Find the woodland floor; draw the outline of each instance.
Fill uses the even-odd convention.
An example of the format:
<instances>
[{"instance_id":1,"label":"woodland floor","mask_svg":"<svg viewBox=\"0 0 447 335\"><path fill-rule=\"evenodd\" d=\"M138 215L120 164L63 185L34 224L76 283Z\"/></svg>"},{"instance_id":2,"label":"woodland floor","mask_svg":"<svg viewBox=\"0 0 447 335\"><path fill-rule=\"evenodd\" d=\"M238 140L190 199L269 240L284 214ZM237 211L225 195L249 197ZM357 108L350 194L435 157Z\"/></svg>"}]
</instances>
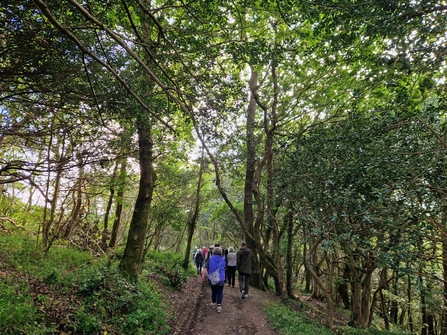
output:
<instances>
[{"instance_id":1,"label":"woodland floor","mask_svg":"<svg viewBox=\"0 0 447 335\"><path fill-rule=\"evenodd\" d=\"M171 291L166 294L171 303L170 309L170 313L174 318L171 323L172 330L170 335L205 335L226 334L249 335L268 335L279 334L279 332L273 330L267 319L263 309L264 305L268 302L274 302L280 300L273 292L266 292L250 287L249 295L249 299L242 299L238 287L232 288L225 285L223 293L222 312L217 314L217 310L210 307L211 299L211 288L206 284L201 282L199 275L198 277L186 282L181 291Z\"/></svg>"},{"instance_id":2,"label":"woodland floor","mask_svg":"<svg viewBox=\"0 0 447 335\"><path fill-rule=\"evenodd\" d=\"M228 334L243 335L280 335L277 331L273 329L267 318L263 309L267 302L280 302L280 298L272 292L266 292L250 287L249 299L242 299L236 282L236 288L224 287L222 306L222 312L220 313L210 307L211 297L211 288L206 284L201 282L199 275L184 284L181 290L162 292L170 302L168 313L172 316L170 335L206 335ZM306 296L299 296L299 303L291 306L319 324L324 325L326 318L326 303ZM346 326L349 320L348 315L336 312L334 320L334 326Z\"/></svg>"},{"instance_id":3,"label":"woodland floor","mask_svg":"<svg viewBox=\"0 0 447 335\"><path fill-rule=\"evenodd\" d=\"M206 284L201 282L199 274L185 283L180 290L167 289L160 285L161 292L168 303L167 312L170 316L169 321L171 328L170 335L210 335L223 334L246 335L280 335L277 331L273 330L263 310L264 306L270 302L279 302L280 298L272 292L266 292L250 287L249 299L241 299L238 287L231 288L226 285L223 293L222 312L220 313L210 307L211 297L211 288ZM0 280L8 278L14 281L28 281L30 285L30 294L34 297L38 308L45 312L47 322L57 325L55 334L64 334L65 325L70 322L69 317L81 303L78 297L72 295L68 296L58 294L53 291L50 286L34 278L30 278L21 272L4 266L0 256ZM325 303L302 295L299 299L301 306L299 310L318 323L323 324L325 319ZM347 321L346 315L336 313L335 321L336 325L346 325ZM48 298L44 304L37 297L44 294Z\"/></svg>"}]
</instances>

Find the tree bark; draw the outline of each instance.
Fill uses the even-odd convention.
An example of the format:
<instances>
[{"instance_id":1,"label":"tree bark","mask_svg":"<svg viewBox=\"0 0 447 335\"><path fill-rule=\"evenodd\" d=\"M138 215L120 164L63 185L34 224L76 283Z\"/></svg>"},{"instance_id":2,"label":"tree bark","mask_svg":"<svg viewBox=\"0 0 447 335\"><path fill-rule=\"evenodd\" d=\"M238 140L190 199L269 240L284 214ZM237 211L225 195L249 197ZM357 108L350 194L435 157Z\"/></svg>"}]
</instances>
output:
<instances>
[{"instance_id":1,"label":"tree bark","mask_svg":"<svg viewBox=\"0 0 447 335\"><path fill-rule=\"evenodd\" d=\"M255 237L256 235L254 231L253 194L255 187L255 167L256 157L255 126L256 106L256 102L254 98L254 93L252 92L247 110L246 125L246 141L247 149L246 164L244 188L244 206L243 219L244 231L246 231L250 234L245 233L245 239L249 246L251 247L256 264L258 258ZM252 274L251 283L254 287L261 288L262 277L259 271L259 267L256 266L254 273ZM252 67L249 83L250 89L254 90L257 84L257 73Z\"/></svg>"},{"instance_id":2,"label":"tree bark","mask_svg":"<svg viewBox=\"0 0 447 335\"><path fill-rule=\"evenodd\" d=\"M188 231L187 244L185 255L184 263L183 265L184 269L188 269L190 262L191 242L194 234L197 218L199 213L200 205L200 193L202 185L203 166L204 156L203 150L200 163L199 175L196 192L194 209L192 213L188 219L187 226Z\"/></svg>"},{"instance_id":3,"label":"tree bark","mask_svg":"<svg viewBox=\"0 0 447 335\"><path fill-rule=\"evenodd\" d=\"M442 258L443 280L443 306L440 324L441 330L440 335L447 335L447 242L445 228L444 228L442 242ZM443 209L442 223L442 227L445 227L447 223L447 206L444 206Z\"/></svg>"},{"instance_id":4,"label":"tree bark","mask_svg":"<svg viewBox=\"0 0 447 335\"><path fill-rule=\"evenodd\" d=\"M286 292L289 297L294 297L292 285L293 265L292 251L293 247L293 212L290 204L284 219L286 223L287 229L287 243L286 266Z\"/></svg>"},{"instance_id":5,"label":"tree bark","mask_svg":"<svg viewBox=\"0 0 447 335\"><path fill-rule=\"evenodd\" d=\"M104 221L102 233L101 238L101 249L105 251L107 247L108 225L110 213L114 199L115 191L116 178L119 162L117 161L116 160L111 179L111 185L109 189L109 196L106 208L104 215Z\"/></svg>"},{"instance_id":6,"label":"tree bark","mask_svg":"<svg viewBox=\"0 0 447 335\"><path fill-rule=\"evenodd\" d=\"M116 201L115 217L112 228L111 235L109 243L109 247L114 248L117 243L119 230L122 216L123 204L123 199L125 187L125 181L124 181L126 174L127 163L127 159L125 157L121 162L121 166L119 176L119 183Z\"/></svg>"},{"instance_id":7,"label":"tree bark","mask_svg":"<svg viewBox=\"0 0 447 335\"><path fill-rule=\"evenodd\" d=\"M153 167L153 146L150 122L146 119L140 119L138 127L139 160L140 170L139 192L137 197L133 214L129 229L128 237L123 257L120 264L120 269L132 278L137 278L140 273L141 263L144 251L144 243L147 231L147 225L149 212L156 180L156 173Z\"/></svg>"}]
</instances>

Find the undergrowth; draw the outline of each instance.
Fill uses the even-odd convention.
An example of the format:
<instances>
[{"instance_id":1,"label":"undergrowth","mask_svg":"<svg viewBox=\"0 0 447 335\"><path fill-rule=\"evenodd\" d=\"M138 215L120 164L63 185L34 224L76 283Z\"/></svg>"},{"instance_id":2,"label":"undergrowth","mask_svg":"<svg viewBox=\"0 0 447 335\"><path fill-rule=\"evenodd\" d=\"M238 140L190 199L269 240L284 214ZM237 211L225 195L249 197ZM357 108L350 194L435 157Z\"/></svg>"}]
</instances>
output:
<instances>
[{"instance_id":1,"label":"undergrowth","mask_svg":"<svg viewBox=\"0 0 447 335\"><path fill-rule=\"evenodd\" d=\"M271 303L266 306L265 311L269 320L273 328L277 330L282 335L292 335L296 334L305 335L331 335L335 334L348 335L376 335L405 334L404 332L400 331L391 332L375 328L359 329L348 327L340 327L334 332L331 330L312 320L302 313L291 309L284 304L278 303Z\"/></svg>"},{"instance_id":2,"label":"undergrowth","mask_svg":"<svg viewBox=\"0 0 447 335\"><path fill-rule=\"evenodd\" d=\"M87 334L166 334L170 331L167 322L166 307L158 288L160 282L175 289L188 279L189 272L185 272L181 266L181 257L168 253L149 253L146 258L143 274L137 282L123 276L118 270L118 260L110 264L106 258L95 258L87 252L77 250L67 246L54 245L48 254L44 254L36 249L35 240L22 236L9 235L0 233L0 334L47 334L57 332L62 333ZM32 293L33 286L38 288Z\"/></svg>"}]
</instances>

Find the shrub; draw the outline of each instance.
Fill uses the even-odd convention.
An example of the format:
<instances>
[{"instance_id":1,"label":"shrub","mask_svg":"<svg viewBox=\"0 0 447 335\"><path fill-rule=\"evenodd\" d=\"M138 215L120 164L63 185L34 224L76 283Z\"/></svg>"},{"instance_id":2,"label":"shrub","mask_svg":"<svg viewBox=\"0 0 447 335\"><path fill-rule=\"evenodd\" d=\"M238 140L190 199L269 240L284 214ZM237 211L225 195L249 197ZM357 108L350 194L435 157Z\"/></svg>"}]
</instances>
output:
<instances>
[{"instance_id":1,"label":"shrub","mask_svg":"<svg viewBox=\"0 0 447 335\"><path fill-rule=\"evenodd\" d=\"M97 332L100 325L106 323L114 328L123 334L165 334L170 330L166 322L166 314L161 305L161 298L157 292L151 284L143 281L138 282L134 282L126 278L115 269L104 267L94 271L88 275L84 272L81 280L78 284L78 291L80 295L84 297L84 306L85 312L78 315L78 325L85 328L76 329L84 334L92 334ZM96 314L96 319L86 317L87 314L91 316Z\"/></svg>"},{"instance_id":2,"label":"shrub","mask_svg":"<svg viewBox=\"0 0 447 335\"><path fill-rule=\"evenodd\" d=\"M283 335L292 335L296 334L307 335L325 335L334 334L332 331L318 324L301 314L293 311L283 304L273 303L267 306L265 311L266 311L268 318L274 329L276 329Z\"/></svg>"},{"instance_id":3,"label":"shrub","mask_svg":"<svg viewBox=\"0 0 447 335\"><path fill-rule=\"evenodd\" d=\"M180 289L183 283L187 281L189 276L194 275L196 271L191 270L190 272L184 270L183 265L184 260L183 257L177 254L169 252L162 252L150 251L146 256L146 261L143 266L147 269L149 273L157 274L161 278L164 285L171 287L175 289Z\"/></svg>"}]
</instances>

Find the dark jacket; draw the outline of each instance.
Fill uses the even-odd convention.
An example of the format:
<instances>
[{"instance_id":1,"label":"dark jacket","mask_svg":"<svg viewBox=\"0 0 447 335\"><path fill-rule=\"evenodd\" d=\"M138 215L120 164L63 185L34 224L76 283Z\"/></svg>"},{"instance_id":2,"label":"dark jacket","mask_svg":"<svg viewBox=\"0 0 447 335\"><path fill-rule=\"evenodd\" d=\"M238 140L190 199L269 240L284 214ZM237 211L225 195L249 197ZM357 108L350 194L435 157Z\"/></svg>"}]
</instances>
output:
<instances>
[{"instance_id":1,"label":"dark jacket","mask_svg":"<svg viewBox=\"0 0 447 335\"><path fill-rule=\"evenodd\" d=\"M200 252L198 252L195 257L196 264L197 263L203 263L203 254Z\"/></svg>"},{"instance_id":2,"label":"dark jacket","mask_svg":"<svg viewBox=\"0 0 447 335\"><path fill-rule=\"evenodd\" d=\"M242 248L237 252L237 256L236 269L237 269L239 273L251 274L252 273L253 263L253 257L250 249L246 248Z\"/></svg>"}]
</instances>

